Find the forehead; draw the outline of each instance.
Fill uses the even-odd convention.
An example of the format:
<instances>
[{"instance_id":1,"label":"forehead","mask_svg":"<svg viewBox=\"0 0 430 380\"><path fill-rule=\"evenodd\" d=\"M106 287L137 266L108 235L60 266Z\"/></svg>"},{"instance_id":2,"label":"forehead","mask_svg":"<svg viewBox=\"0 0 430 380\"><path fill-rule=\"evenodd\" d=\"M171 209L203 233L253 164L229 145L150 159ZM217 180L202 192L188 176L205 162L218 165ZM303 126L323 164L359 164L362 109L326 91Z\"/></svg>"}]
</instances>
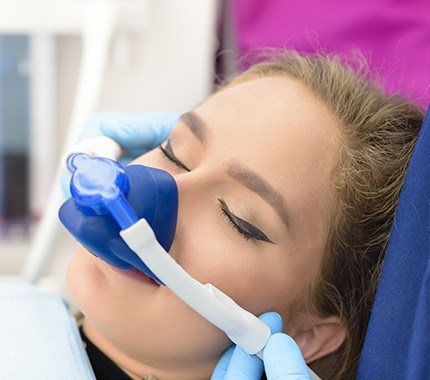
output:
<instances>
[{"instance_id":1,"label":"forehead","mask_svg":"<svg viewBox=\"0 0 430 380\"><path fill-rule=\"evenodd\" d=\"M328 163L335 154L338 143L338 123L322 102L318 101L306 88L297 81L288 78L270 77L257 79L231 86L221 90L196 109L196 113L205 121L209 128L212 142L222 144L219 148L228 148L230 154L258 167L274 169L274 164L279 163L284 168L301 164L300 168L303 172L307 172L313 168L320 169L323 163Z\"/></svg>"},{"instance_id":2,"label":"forehead","mask_svg":"<svg viewBox=\"0 0 430 380\"><path fill-rule=\"evenodd\" d=\"M313 94L297 81L286 77L268 77L256 79L226 87L211 97L196 110L203 118L208 119L207 123L211 122L216 130L228 131L231 138L235 136L242 137L248 136L249 143L256 142L263 137L263 142L284 137L286 141L290 135L304 138L303 143L308 142L309 144L322 137L329 138L334 136L337 132L335 127L336 121L323 103L317 100Z\"/></svg>"},{"instance_id":3,"label":"forehead","mask_svg":"<svg viewBox=\"0 0 430 380\"><path fill-rule=\"evenodd\" d=\"M295 201L315 206L324 201L325 196L321 190L324 186L328 188L330 175L338 149L338 123L322 102L318 101L305 87L295 80L282 77L270 77L256 79L226 87L211 97L195 110L208 126L210 132L208 148L224 159L238 160L255 170L280 191L285 194L286 200Z\"/></svg>"}]
</instances>

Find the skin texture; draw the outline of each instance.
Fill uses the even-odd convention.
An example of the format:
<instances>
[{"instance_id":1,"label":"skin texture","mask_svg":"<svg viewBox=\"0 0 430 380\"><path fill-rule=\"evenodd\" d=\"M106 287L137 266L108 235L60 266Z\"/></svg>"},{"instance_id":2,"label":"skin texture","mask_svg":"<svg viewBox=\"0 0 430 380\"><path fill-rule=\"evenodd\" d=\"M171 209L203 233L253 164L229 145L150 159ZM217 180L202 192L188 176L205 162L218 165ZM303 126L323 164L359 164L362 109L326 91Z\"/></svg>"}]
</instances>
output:
<instances>
[{"instance_id":1,"label":"skin texture","mask_svg":"<svg viewBox=\"0 0 430 380\"><path fill-rule=\"evenodd\" d=\"M308 289L317 276L328 231L328 218L334 214L331 199L330 178L339 149L337 120L299 83L289 78L274 77L257 79L223 89L192 111L204 126L204 132L192 133L194 119L182 118L168 141L175 155L190 171L180 168L163 155L158 148L139 158L135 162L163 169L174 175L179 187L179 214L176 234L170 253L185 270L202 283L212 283L234 299L238 304L257 315L267 311L278 311L283 317L286 331L297 340L308 362L335 350L344 340L344 331L336 315L323 319L307 314L304 303ZM86 317L84 328L90 339L131 375L137 378L149 373L161 379L196 379L209 378L219 357L231 343L225 335L198 315L166 288L127 277L79 247L69 266L67 280L72 297ZM285 204L288 222L286 226L266 195L258 194L243 184L244 172L239 165L258 174L279 193ZM273 243L244 239L221 212L219 199L223 200L233 214L259 228Z\"/></svg>"}]
</instances>

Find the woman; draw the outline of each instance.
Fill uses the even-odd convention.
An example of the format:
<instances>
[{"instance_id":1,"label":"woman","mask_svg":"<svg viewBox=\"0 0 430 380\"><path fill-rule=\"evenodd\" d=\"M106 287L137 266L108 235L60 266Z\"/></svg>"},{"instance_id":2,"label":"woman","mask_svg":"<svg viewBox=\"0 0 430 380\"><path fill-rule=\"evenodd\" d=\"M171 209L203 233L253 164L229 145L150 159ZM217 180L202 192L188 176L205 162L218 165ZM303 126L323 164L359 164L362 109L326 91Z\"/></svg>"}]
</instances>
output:
<instances>
[{"instance_id":1,"label":"woman","mask_svg":"<svg viewBox=\"0 0 430 380\"><path fill-rule=\"evenodd\" d=\"M170 254L190 274L202 283L210 282L234 299L241 306L257 315L270 310L277 311L283 318L285 331L296 340L305 359L322 378L352 378L355 374L385 247L403 178L423 116L421 110L397 97L384 95L377 87L361 78L335 58L314 56L304 57L290 52L270 61L258 64L240 75L191 112L184 115L167 141L158 148L138 158L135 162L167 170L176 178L179 190L179 205L177 230ZM87 338L132 378L142 378L150 374L160 379L208 379L220 356L230 343L225 335L194 312L165 287L159 286L149 279L137 279L104 263L80 247L74 255L68 271L68 283L72 297L85 316L83 330Z\"/></svg>"}]
</instances>

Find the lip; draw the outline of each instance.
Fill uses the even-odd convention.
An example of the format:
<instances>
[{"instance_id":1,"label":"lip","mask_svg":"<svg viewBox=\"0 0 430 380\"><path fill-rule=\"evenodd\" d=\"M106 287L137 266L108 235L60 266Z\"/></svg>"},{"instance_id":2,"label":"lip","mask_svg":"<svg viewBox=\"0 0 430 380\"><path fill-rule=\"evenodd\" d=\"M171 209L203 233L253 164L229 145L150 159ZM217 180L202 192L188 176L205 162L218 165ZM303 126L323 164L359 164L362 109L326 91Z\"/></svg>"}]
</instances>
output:
<instances>
[{"instance_id":1,"label":"lip","mask_svg":"<svg viewBox=\"0 0 430 380\"><path fill-rule=\"evenodd\" d=\"M144 283L150 284L150 285L159 287L161 285L158 283L150 277L143 272L137 269L132 269L126 270L120 269L106 262L97 256L96 259L102 263L102 265L107 267L112 271L123 276L127 277L139 282Z\"/></svg>"},{"instance_id":2,"label":"lip","mask_svg":"<svg viewBox=\"0 0 430 380\"><path fill-rule=\"evenodd\" d=\"M148 283L152 285L159 286L161 285L158 283L149 276L147 275L143 272L137 269L127 270L122 270L115 268L114 269L118 271L123 275L141 282Z\"/></svg>"},{"instance_id":3,"label":"lip","mask_svg":"<svg viewBox=\"0 0 430 380\"><path fill-rule=\"evenodd\" d=\"M119 269L115 267L111 266L113 270L121 275L125 276L134 280L138 281L142 283L146 283L155 286L160 286L157 282L143 272L137 269L125 270Z\"/></svg>"}]
</instances>

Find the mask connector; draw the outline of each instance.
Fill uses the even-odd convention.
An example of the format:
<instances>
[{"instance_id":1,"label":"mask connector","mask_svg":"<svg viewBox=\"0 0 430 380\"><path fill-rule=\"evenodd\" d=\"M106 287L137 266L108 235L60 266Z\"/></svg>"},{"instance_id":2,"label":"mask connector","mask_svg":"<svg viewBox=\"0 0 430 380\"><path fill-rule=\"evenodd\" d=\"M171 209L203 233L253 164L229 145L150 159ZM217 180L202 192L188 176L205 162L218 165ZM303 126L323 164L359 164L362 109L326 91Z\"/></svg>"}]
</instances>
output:
<instances>
[{"instance_id":1,"label":"mask connector","mask_svg":"<svg viewBox=\"0 0 430 380\"><path fill-rule=\"evenodd\" d=\"M70 191L75 202L80 205L82 211L88 215L103 215L109 213L119 225L123 229L127 228L137 222L138 218L126 199L130 188L130 183L123 168L115 161L101 157L93 158L83 152L70 155L66 163L69 171L74 175L70 185Z\"/></svg>"}]
</instances>

